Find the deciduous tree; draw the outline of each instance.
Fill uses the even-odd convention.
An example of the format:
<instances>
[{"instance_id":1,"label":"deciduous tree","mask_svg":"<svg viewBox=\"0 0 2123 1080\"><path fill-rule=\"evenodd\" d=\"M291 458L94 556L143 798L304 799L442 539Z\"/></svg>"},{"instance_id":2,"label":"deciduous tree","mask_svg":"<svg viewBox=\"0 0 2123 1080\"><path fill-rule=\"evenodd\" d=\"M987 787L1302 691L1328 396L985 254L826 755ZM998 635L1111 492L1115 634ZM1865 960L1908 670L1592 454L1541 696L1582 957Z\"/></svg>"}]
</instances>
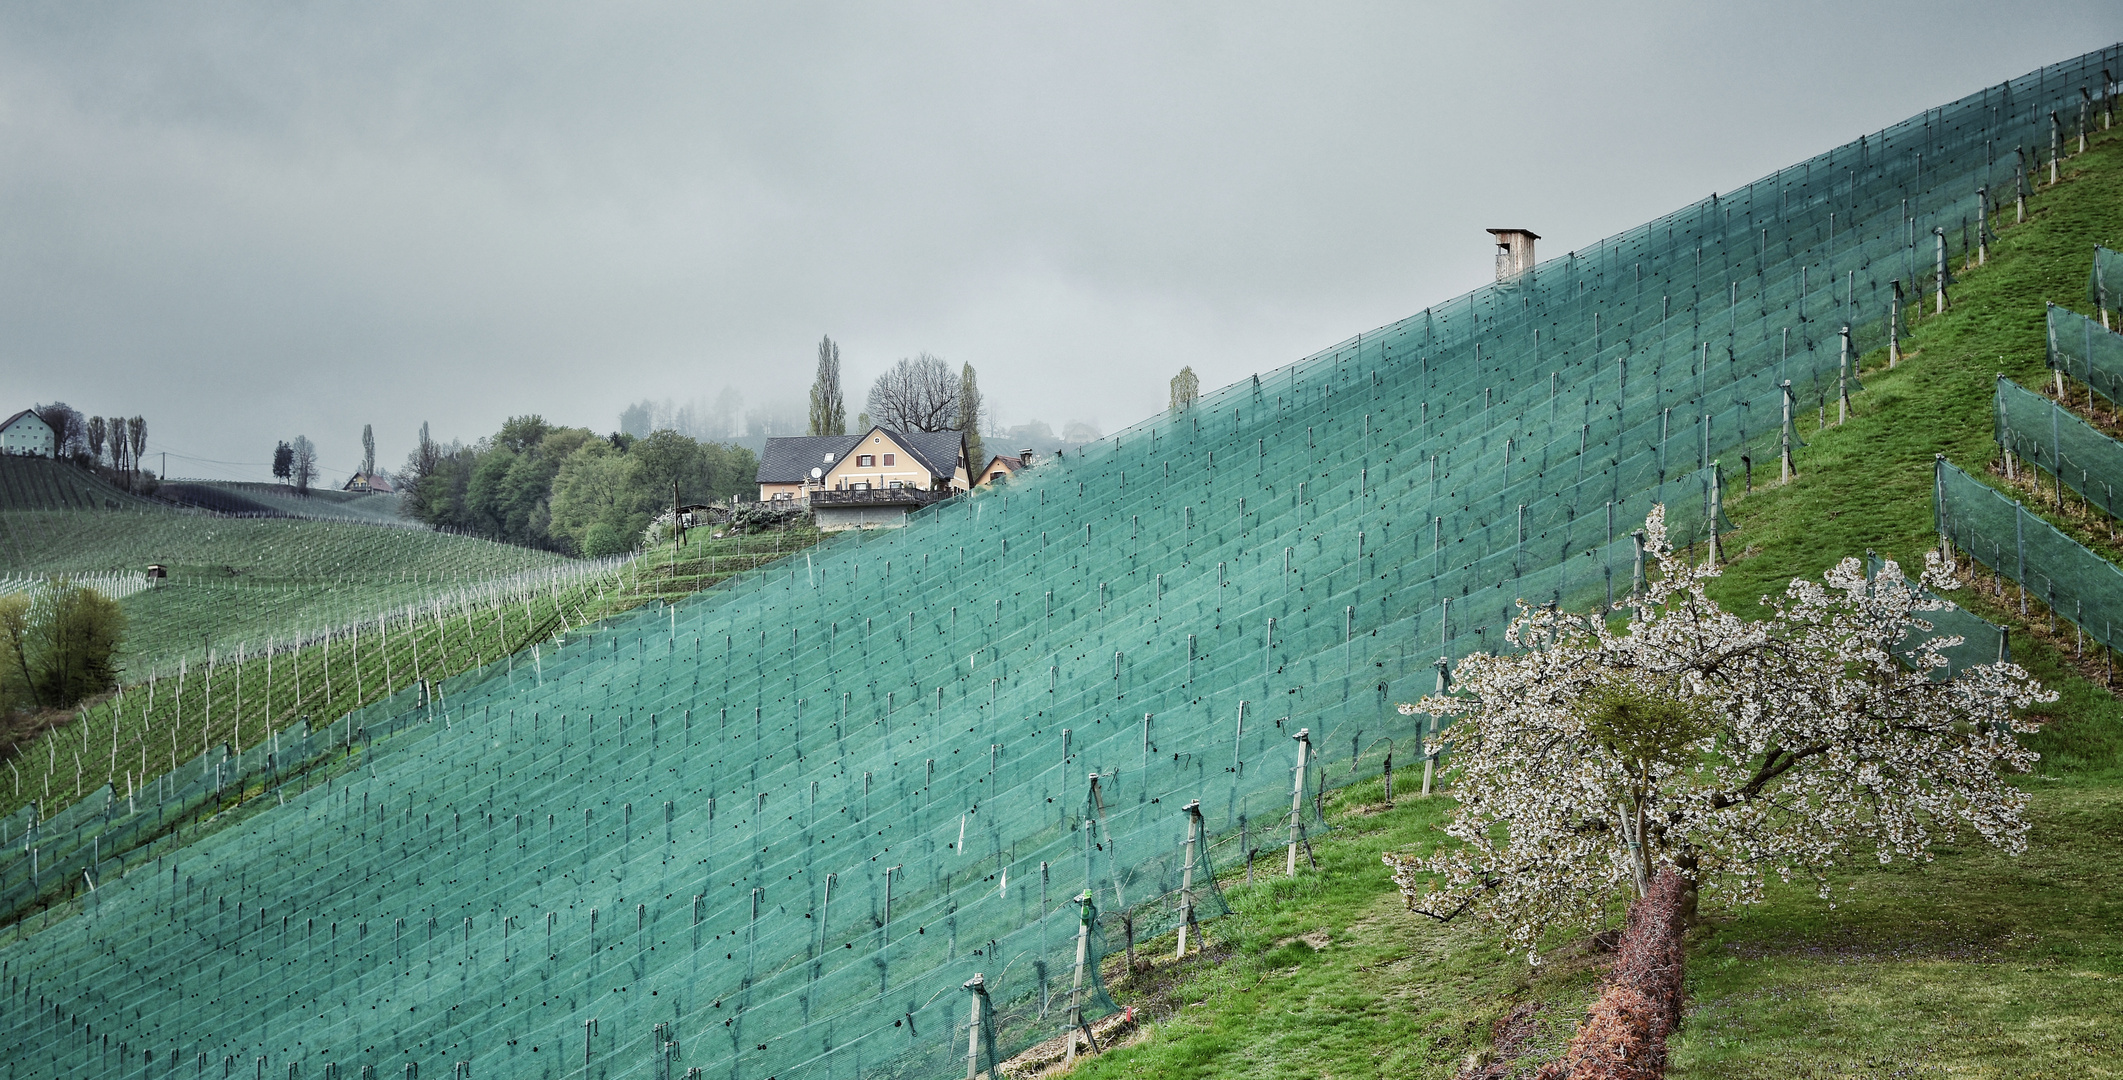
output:
<instances>
[{"instance_id":1,"label":"deciduous tree","mask_svg":"<svg viewBox=\"0 0 2123 1080\"><path fill-rule=\"evenodd\" d=\"M986 464L985 449L980 435L984 410L984 401L977 383L975 369L968 363L962 367L959 379L959 396L956 429L965 435L969 456L968 471L978 470Z\"/></svg>"},{"instance_id":2,"label":"deciduous tree","mask_svg":"<svg viewBox=\"0 0 2123 1080\"><path fill-rule=\"evenodd\" d=\"M71 459L86 452L86 439L85 422L82 414L62 402L55 402L48 405L37 406L34 411L52 427L55 436L54 453L58 459Z\"/></svg>"},{"instance_id":3,"label":"deciduous tree","mask_svg":"<svg viewBox=\"0 0 2123 1080\"><path fill-rule=\"evenodd\" d=\"M293 454L291 470L291 477L296 491L306 495L310 488L311 482L318 476L316 454L314 444L304 436L298 435L290 444Z\"/></svg>"},{"instance_id":4,"label":"deciduous tree","mask_svg":"<svg viewBox=\"0 0 2123 1080\"><path fill-rule=\"evenodd\" d=\"M846 434L845 397L842 389L840 351L838 345L829 337L823 337L819 346L816 372L810 393L808 434L814 436Z\"/></svg>"},{"instance_id":5,"label":"deciduous tree","mask_svg":"<svg viewBox=\"0 0 2123 1080\"><path fill-rule=\"evenodd\" d=\"M959 378L942 359L926 353L911 359L904 358L877 378L869 393L866 413L875 424L894 430L927 432L949 430L958 419L960 390Z\"/></svg>"},{"instance_id":6,"label":"deciduous tree","mask_svg":"<svg viewBox=\"0 0 2123 1080\"><path fill-rule=\"evenodd\" d=\"M1170 395L1169 410L1175 414L1193 407L1199 397L1199 380L1189 365L1184 367L1170 382Z\"/></svg>"},{"instance_id":7,"label":"deciduous tree","mask_svg":"<svg viewBox=\"0 0 2123 1080\"><path fill-rule=\"evenodd\" d=\"M1703 589L1717 571L1684 563L1667 543L1662 508L1646 524L1646 550L1659 570L1618 629L1605 616L1524 607L1505 635L1515 651L1467 656L1456 666L1456 691L1402 707L1451 721L1439 738L1453 751L1454 815L1446 831L1459 843L1425 858L1385 856L1412 909L1442 919L1468 913L1497 925L1512 946L1531 952L1548 927L1594 924L1619 890L1642 893L1661 868L1671 867L1687 881L1690 911L1698 888L1733 903L1759 900L1766 876L1811 878L1827 898L1829 871L1852 857L1927 861L1932 847L1966 829L2009 853L2025 849L2027 796L2000 775L2030 769L2037 758L2015 738L2034 729L2020 711L2056 696L2011 662L1965 668L1946 681L1942 651L1960 639L1930 634L1925 593L1957 587L1949 563L1933 553L1915 584L1892 561L1872 580L1849 558L1818 580L1795 579L1758 622L1723 611Z\"/></svg>"},{"instance_id":8,"label":"deciduous tree","mask_svg":"<svg viewBox=\"0 0 2123 1080\"><path fill-rule=\"evenodd\" d=\"M125 633L126 617L115 601L92 589L61 579L29 593L0 597L0 685L0 693L11 699L25 698L41 708L67 708L116 684L115 655Z\"/></svg>"}]
</instances>

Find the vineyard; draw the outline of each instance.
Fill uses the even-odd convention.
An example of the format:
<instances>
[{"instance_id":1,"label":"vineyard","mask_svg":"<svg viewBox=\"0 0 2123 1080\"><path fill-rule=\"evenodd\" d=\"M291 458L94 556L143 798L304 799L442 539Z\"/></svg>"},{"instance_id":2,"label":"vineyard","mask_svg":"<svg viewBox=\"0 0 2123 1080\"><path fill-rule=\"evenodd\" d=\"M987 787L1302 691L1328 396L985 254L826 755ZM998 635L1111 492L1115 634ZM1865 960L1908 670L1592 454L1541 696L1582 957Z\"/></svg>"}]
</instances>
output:
<instances>
[{"instance_id":1,"label":"vineyard","mask_svg":"<svg viewBox=\"0 0 2123 1080\"><path fill-rule=\"evenodd\" d=\"M41 457L0 455L0 512L15 512L28 510L59 511L151 510L160 508L158 504L115 486L83 469Z\"/></svg>"},{"instance_id":2,"label":"vineyard","mask_svg":"<svg viewBox=\"0 0 2123 1080\"><path fill-rule=\"evenodd\" d=\"M229 518L184 512L102 513L78 511L0 512L0 572L42 576L139 573L152 563L166 567L168 579L124 601L131 625L122 659L132 679L248 642L252 647L448 596L456 590L557 570L570 562L559 555L426 530L283 518Z\"/></svg>"},{"instance_id":3,"label":"vineyard","mask_svg":"<svg viewBox=\"0 0 2123 1080\"><path fill-rule=\"evenodd\" d=\"M657 1077L1001 1075L1000 1060L1047 1044L1064 1061L1112 1039L1103 954L1212 963L1200 927L1235 907L1221 890L1260 873L1317 881L1329 788L1429 784L1445 750L1428 718L1394 706L1448 686L1452 658L1513 647L1504 630L1526 604L1589 609L1632 603L1645 578L1640 523L1658 505L1691 559L1726 562L1727 501L1791 468L1804 439L1835 446L1868 355L1899 359L1915 296L1947 309L1953 269L1983 263L2006 192L2028 184L2023 146L2063 146L2063 112L2089 137L2086 86L2123 59L2113 48L2013 80L1155 417L885 532L659 548L618 564L535 565L443 545L415 572L318 522L207 522L312 529L203 536L183 572L256 589L319 572L324 584L433 590L314 630L184 656L9 759L0 902L18 918L0 955L8 1061L41 1075ZM10 543L88 572L142 557L131 536L79 557L29 513ZM1460 1072L1466 1029L1407 1041L1430 1076ZM1399 999L1348 1030L1423 1015Z\"/></svg>"},{"instance_id":4,"label":"vineyard","mask_svg":"<svg viewBox=\"0 0 2123 1080\"><path fill-rule=\"evenodd\" d=\"M446 561L399 575L350 573L331 585L217 583L179 578L151 586L136 575L80 575L83 584L110 585L133 620L174 636L195 632L222 644L185 652L139 671L116 696L80 710L77 721L12 755L0 814L36 801L48 818L95 789L143 785L219 741L239 755L293 722L341 716L406 689L458 675L641 604L671 601L752 571L817 542L822 534L806 528L670 545L634 558L590 561L561 560L513 573L479 577ZM307 621L335 606L352 614L334 621ZM0 579L0 593L42 579ZM385 537L435 535L381 529Z\"/></svg>"},{"instance_id":5,"label":"vineyard","mask_svg":"<svg viewBox=\"0 0 2123 1080\"><path fill-rule=\"evenodd\" d=\"M318 488L302 494L283 484L181 480L164 482L155 490L157 499L228 515L278 516L418 528L426 527L400 514L401 501L398 495L376 492L353 492Z\"/></svg>"}]
</instances>

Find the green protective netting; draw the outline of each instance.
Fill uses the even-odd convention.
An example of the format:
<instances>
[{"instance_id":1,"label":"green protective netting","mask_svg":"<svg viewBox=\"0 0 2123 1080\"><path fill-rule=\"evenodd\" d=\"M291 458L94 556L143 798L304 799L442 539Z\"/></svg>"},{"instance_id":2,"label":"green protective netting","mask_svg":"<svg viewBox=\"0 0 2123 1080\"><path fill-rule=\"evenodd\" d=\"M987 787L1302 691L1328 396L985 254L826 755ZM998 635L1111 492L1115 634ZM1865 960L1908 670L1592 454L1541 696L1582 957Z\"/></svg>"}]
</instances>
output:
<instances>
[{"instance_id":1,"label":"green protective netting","mask_svg":"<svg viewBox=\"0 0 2123 1080\"><path fill-rule=\"evenodd\" d=\"M1967 611L1931 590L1920 590L1919 595L1925 600L1945 605L1940 609L1920 612L1917 616L1930 626L1928 630L1915 630L1895 652L1907 663L1926 642L1947 637L1961 638L1960 643L1943 647L1941 653L1948 665L1931 673L1934 680L1947 681L1971 667L2010 661L2009 637L2005 629ZM1868 576L1878 581L1885 568L1884 561L1868 552L1867 561Z\"/></svg>"},{"instance_id":2,"label":"green protective netting","mask_svg":"<svg viewBox=\"0 0 2123 1080\"><path fill-rule=\"evenodd\" d=\"M2030 595L2104 646L2116 648L2123 629L2123 570L2073 540L2011 498L1991 488L1941 459L1936 465L1935 510L1937 532L1976 561L2023 587L2022 606Z\"/></svg>"},{"instance_id":3,"label":"green protective netting","mask_svg":"<svg viewBox=\"0 0 2123 1080\"><path fill-rule=\"evenodd\" d=\"M0 951L5 1061L19 1076L381 1075L805 1077L932 1076L965 1068L973 974L994 1006L995 1052L1005 1057L1113 1008L1095 970L1105 950L1167 948L1189 902L1198 921L1224 910L1212 878L1320 830L1319 790L1375 774L1396 746L1410 754L1428 720L1394 708L1431 690L1439 659L1498 647L1520 601L1586 609L1626 600L1641 572L1637 529L1654 503L1665 505L1678 544L1714 539L1724 476L1770 460L1810 410L1823 419L1863 353L1888 341L1898 280L1912 299L1981 233L1981 188L2013 182L2017 147L2046 145L2047 115L2119 55L2110 48L1996 87L1198 401L881 533L845 534L671 608L646 609L447 683L432 701L401 697L325 726L279 759L209 754L154 792L101 800L66 827L41 825L24 855L71 877ZM1083 892L1098 905L1077 978ZM1192 887L1186 878L1193 803L1201 814Z\"/></svg>"},{"instance_id":4,"label":"green protective netting","mask_svg":"<svg viewBox=\"0 0 2123 1080\"><path fill-rule=\"evenodd\" d=\"M2079 380L2114 404L2123 400L2123 337L2105 328L2096 320L2053 304L2047 308L2047 346L2049 366Z\"/></svg>"},{"instance_id":5,"label":"green protective netting","mask_svg":"<svg viewBox=\"0 0 2123 1080\"><path fill-rule=\"evenodd\" d=\"M2052 399L2021 387L1999 375L1994 398L1995 434L1999 445L2021 463L2033 465L2060 479L2062 484L2113 516L2117 514L2115 482L2123 479L2123 444L2104 434Z\"/></svg>"},{"instance_id":6,"label":"green protective netting","mask_svg":"<svg viewBox=\"0 0 2123 1080\"><path fill-rule=\"evenodd\" d=\"M2113 289L2123 289L2123 254L2097 244L2095 248L2092 269L2089 276L2088 302L2098 310L2109 311L2117 310L2117 293Z\"/></svg>"}]
</instances>

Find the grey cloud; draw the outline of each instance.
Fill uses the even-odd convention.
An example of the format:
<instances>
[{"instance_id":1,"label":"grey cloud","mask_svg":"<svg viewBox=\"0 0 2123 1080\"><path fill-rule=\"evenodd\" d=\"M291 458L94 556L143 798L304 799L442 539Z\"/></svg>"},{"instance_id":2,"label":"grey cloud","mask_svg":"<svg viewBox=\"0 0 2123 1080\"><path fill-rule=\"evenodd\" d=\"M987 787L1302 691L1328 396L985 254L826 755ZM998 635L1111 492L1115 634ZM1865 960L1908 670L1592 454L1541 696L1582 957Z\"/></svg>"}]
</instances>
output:
<instances>
[{"instance_id":1,"label":"grey cloud","mask_svg":"<svg viewBox=\"0 0 2123 1080\"><path fill-rule=\"evenodd\" d=\"M886 364L923 350L975 365L998 416L1118 428L1163 405L1165 379L1186 363L1216 386L1459 294L1487 275L1486 225L1529 225L1558 254L1967 92L2118 38L2116 8L2091 2L2015 5L1818 5L582 5L60 5L0 8L0 374L13 397L152 416L154 443L209 461L265 463L275 439L308 433L335 472L353 467L362 423L375 423L385 459L403 454L423 418L443 437L476 437L518 411L609 430L629 401L711 399L727 384L755 403L800 396L820 333L842 341L851 399ZM240 475L242 467L199 464L178 471Z\"/></svg>"}]
</instances>

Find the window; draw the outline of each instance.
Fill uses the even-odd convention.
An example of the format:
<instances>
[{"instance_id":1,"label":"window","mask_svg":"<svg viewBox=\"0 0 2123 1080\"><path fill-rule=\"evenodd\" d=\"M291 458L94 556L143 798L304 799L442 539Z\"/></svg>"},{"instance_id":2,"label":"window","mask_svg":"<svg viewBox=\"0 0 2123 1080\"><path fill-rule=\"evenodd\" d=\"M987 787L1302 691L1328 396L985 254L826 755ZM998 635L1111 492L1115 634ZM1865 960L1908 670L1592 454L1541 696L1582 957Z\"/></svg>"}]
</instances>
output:
<instances>
[{"instance_id":1,"label":"window","mask_svg":"<svg viewBox=\"0 0 2123 1080\"><path fill-rule=\"evenodd\" d=\"M1005 472L1001 470L996 471L991 473L989 479L992 481L1001 479L1005 476Z\"/></svg>"},{"instance_id":2,"label":"window","mask_svg":"<svg viewBox=\"0 0 2123 1080\"><path fill-rule=\"evenodd\" d=\"M903 485L902 481L895 479L889 482L890 489L894 490L898 490L902 489Z\"/></svg>"},{"instance_id":3,"label":"window","mask_svg":"<svg viewBox=\"0 0 2123 1080\"><path fill-rule=\"evenodd\" d=\"M867 481L856 481L851 486L851 490L860 491L867 491L871 489L872 485Z\"/></svg>"},{"instance_id":4,"label":"window","mask_svg":"<svg viewBox=\"0 0 2123 1080\"><path fill-rule=\"evenodd\" d=\"M896 465L896 455L891 453L887 453L883 455L883 465L887 467Z\"/></svg>"},{"instance_id":5,"label":"window","mask_svg":"<svg viewBox=\"0 0 2123 1080\"><path fill-rule=\"evenodd\" d=\"M784 501L792 499L792 493L784 491L774 493L773 498L776 501Z\"/></svg>"},{"instance_id":6,"label":"window","mask_svg":"<svg viewBox=\"0 0 2123 1080\"><path fill-rule=\"evenodd\" d=\"M874 455L865 454L858 455L857 462L858 467L874 467L876 463Z\"/></svg>"}]
</instances>

